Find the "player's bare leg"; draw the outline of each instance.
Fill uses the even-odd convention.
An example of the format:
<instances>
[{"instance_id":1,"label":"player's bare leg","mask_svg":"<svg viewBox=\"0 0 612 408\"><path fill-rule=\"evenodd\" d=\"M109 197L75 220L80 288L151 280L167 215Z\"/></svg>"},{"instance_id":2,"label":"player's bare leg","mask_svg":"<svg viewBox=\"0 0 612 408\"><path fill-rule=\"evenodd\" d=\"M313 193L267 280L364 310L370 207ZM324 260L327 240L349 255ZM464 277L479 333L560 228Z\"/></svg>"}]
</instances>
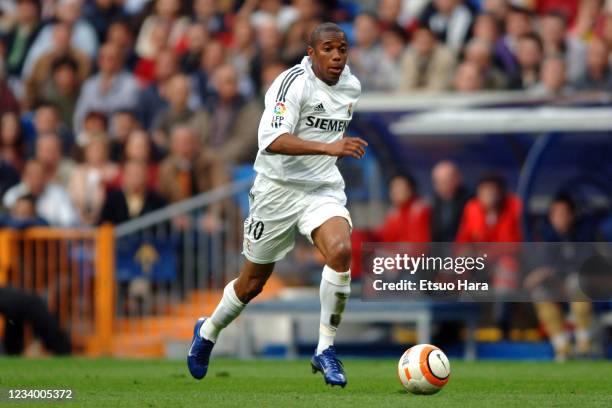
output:
<instances>
[{"instance_id":1,"label":"player's bare leg","mask_svg":"<svg viewBox=\"0 0 612 408\"><path fill-rule=\"evenodd\" d=\"M265 264L255 264L247 259L238 278L231 281L225 287L222 299L210 318L201 317L196 323L192 342L187 359L189 371L194 378L201 379L206 376L211 351L221 330L231 323L242 311L248 302L260 293L273 270L275 263Z\"/></svg>"},{"instance_id":2,"label":"player's bare leg","mask_svg":"<svg viewBox=\"0 0 612 408\"><path fill-rule=\"evenodd\" d=\"M350 270L351 252L350 229L347 220L341 217L333 217L312 232L313 241L325 258L326 264L323 271L320 289L321 310L319 340L316 352L311 361L313 372L322 371L325 382L331 385L339 385L343 387L348 383L341 363L336 357L333 342L347 301L350 294Z\"/></svg>"}]
</instances>

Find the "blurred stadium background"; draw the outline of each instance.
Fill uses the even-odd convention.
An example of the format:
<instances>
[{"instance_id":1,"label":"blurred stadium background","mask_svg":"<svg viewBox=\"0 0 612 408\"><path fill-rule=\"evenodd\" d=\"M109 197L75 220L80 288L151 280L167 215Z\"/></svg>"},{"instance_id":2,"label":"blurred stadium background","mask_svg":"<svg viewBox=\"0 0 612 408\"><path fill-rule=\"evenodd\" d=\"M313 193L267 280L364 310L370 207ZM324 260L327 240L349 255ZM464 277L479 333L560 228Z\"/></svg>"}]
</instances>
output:
<instances>
[{"instance_id":1,"label":"blurred stadium background","mask_svg":"<svg viewBox=\"0 0 612 408\"><path fill-rule=\"evenodd\" d=\"M365 90L349 130L371 143L364 160L340 160L355 227L354 242L374 241L612 241L612 1L599 0L374 0L365 1L271 0L3 0L0 4L0 330L0 354L62 354L184 358L195 318L213 311L225 283L236 275L241 263L241 230L246 211L263 94L275 76L301 59L309 31L320 21L334 20L346 31L352 46L349 63ZM530 304L513 308L514 317L501 325L482 324L478 318L482 305L359 303L359 267L354 264L355 293L338 339L342 354L395 355L411 343L433 341L450 354L473 358L552 359L556 354L546 335L573 333L584 354L612 358L611 303L549 310L548 320ZM316 341L321 257L303 240L279 266L263 294L221 337L215 352L232 356L291 356L310 353ZM517 204L496 207L495 218L479 230L485 186L493 184L497 201ZM570 310L568 320L555 317L549 315Z\"/></svg>"}]
</instances>

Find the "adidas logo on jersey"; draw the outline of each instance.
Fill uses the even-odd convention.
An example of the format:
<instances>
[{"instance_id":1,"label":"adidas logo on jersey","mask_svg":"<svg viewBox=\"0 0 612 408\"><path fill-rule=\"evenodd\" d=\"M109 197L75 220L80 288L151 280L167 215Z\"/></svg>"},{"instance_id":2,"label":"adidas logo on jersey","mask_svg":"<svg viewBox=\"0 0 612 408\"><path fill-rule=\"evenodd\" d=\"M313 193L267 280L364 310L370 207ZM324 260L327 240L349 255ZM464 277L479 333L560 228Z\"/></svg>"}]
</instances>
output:
<instances>
[{"instance_id":1,"label":"adidas logo on jersey","mask_svg":"<svg viewBox=\"0 0 612 408\"><path fill-rule=\"evenodd\" d=\"M326 111L322 103L322 102L318 104L314 107L314 112L319 113L325 113Z\"/></svg>"}]
</instances>

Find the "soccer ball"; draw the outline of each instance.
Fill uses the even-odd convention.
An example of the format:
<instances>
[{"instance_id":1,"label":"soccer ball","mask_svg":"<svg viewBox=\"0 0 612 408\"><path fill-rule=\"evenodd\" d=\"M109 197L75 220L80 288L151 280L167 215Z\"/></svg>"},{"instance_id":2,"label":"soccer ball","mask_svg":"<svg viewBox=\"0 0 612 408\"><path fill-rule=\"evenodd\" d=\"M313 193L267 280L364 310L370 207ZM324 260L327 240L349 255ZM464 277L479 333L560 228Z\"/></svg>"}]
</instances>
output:
<instances>
[{"instance_id":1,"label":"soccer ball","mask_svg":"<svg viewBox=\"0 0 612 408\"><path fill-rule=\"evenodd\" d=\"M398 377L403 386L409 391L414 394L434 394L441 390L448 381L450 374L450 364L448 358L438 347L428 344L418 344L406 350L399 360L398 365Z\"/></svg>"}]
</instances>

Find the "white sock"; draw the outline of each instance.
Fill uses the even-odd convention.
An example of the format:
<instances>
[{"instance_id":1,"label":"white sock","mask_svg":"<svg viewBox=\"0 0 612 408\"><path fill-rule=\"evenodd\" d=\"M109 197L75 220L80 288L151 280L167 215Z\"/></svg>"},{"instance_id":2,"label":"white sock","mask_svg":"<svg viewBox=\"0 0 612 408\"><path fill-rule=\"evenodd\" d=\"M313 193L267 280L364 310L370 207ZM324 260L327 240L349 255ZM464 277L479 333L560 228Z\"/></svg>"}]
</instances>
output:
<instances>
[{"instance_id":1,"label":"white sock","mask_svg":"<svg viewBox=\"0 0 612 408\"><path fill-rule=\"evenodd\" d=\"M321 309L319 339L316 354L319 355L330 346L333 345L336 332L341 320L341 316L343 312L350 293L350 270L345 272L337 272L326 265L323 270L320 288L320 297Z\"/></svg>"},{"instance_id":2,"label":"white sock","mask_svg":"<svg viewBox=\"0 0 612 408\"><path fill-rule=\"evenodd\" d=\"M553 336L551 339L551 342L555 351L566 351L569 345L569 340L568 335L564 332Z\"/></svg>"},{"instance_id":3,"label":"white sock","mask_svg":"<svg viewBox=\"0 0 612 408\"><path fill-rule=\"evenodd\" d=\"M200 328L200 335L204 338L216 343L220 331L232 322L242 311L246 305L239 300L234 289L235 278L225 286L223 296L220 302L210 318L208 318Z\"/></svg>"},{"instance_id":4,"label":"white sock","mask_svg":"<svg viewBox=\"0 0 612 408\"><path fill-rule=\"evenodd\" d=\"M574 333L575 338L578 343L584 342L585 343L589 343L591 340L591 334L589 330L585 329L576 329Z\"/></svg>"}]
</instances>

